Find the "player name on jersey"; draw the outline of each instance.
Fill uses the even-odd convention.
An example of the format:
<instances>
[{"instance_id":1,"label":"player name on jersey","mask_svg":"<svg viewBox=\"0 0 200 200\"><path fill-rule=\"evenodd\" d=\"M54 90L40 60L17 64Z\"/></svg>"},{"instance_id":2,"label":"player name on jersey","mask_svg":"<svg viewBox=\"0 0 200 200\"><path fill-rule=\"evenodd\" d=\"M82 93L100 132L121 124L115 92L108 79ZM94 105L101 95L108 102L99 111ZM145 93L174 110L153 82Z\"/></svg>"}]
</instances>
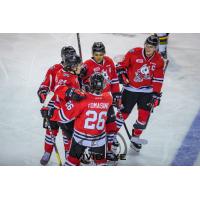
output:
<instances>
[{"instance_id":1,"label":"player name on jersey","mask_svg":"<svg viewBox=\"0 0 200 200\"><path fill-rule=\"evenodd\" d=\"M96 103L92 102L94 103L89 103L88 105L88 109L89 108L93 109L96 108L99 109L97 108L102 109L108 109L109 105L108 103Z\"/></svg>"}]
</instances>

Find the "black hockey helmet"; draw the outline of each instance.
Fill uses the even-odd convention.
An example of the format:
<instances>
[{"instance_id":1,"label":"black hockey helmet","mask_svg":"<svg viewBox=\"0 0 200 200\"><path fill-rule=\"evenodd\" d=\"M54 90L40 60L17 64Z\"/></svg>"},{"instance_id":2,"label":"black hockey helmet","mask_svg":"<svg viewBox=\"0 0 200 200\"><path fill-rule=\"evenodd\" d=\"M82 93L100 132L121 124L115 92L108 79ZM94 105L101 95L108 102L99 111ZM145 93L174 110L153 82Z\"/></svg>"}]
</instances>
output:
<instances>
[{"instance_id":1,"label":"black hockey helmet","mask_svg":"<svg viewBox=\"0 0 200 200\"><path fill-rule=\"evenodd\" d=\"M101 52L105 53L105 47L103 43L101 42L94 42L93 46L92 47L92 53L97 52Z\"/></svg>"},{"instance_id":2,"label":"black hockey helmet","mask_svg":"<svg viewBox=\"0 0 200 200\"><path fill-rule=\"evenodd\" d=\"M63 59L64 69L66 71L73 71L73 68L77 66L82 62L80 56L79 56L76 54L69 55L71 54L67 55L66 54L64 61Z\"/></svg>"},{"instance_id":3,"label":"black hockey helmet","mask_svg":"<svg viewBox=\"0 0 200 200\"><path fill-rule=\"evenodd\" d=\"M159 43L159 40L157 36L156 35L152 35L150 36L146 39L145 44L147 44L157 47Z\"/></svg>"},{"instance_id":4,"label":"black hockey helmet","mask_svg":"<svg viewBox=\"0 0 200 200\"><path fill-rule=\"evenodd\" d=\"M103 89L104 89L105 85L105 79L102 73L98 72L94 73L90 78L90 90L92 93L96 92L94 93L100 94Z\"/></svg>"},{"instance_id":5,"label":"black hockey helmet","mask_svg":"<svg viewBox=\"0 0 200 200\"><path fill-rule=\"evenodd\" d=\"M61 55L62 61L64 61L66 56L76 54L76 50L71 46L66 46L62 47L61 51Z\"/></svg>"}]
</instances>

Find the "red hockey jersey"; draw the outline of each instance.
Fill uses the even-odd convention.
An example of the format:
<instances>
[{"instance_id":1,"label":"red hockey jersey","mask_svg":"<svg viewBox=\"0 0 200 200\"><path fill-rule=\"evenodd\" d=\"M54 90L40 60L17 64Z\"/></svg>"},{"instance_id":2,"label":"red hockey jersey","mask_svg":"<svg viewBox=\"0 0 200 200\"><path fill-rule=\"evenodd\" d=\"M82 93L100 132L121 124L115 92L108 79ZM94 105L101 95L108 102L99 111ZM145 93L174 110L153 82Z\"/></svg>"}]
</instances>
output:
<instances>
[{"instance_id":1,"label":"red hockey jersey","mask_svg":"<svg viewBox=\"0 0 200 200\"><path fill-rule=\"evenodd\" d=\"M99 95L88 93L86 94L86 98L84 99L80 102L73 101L71 100L69 101L59 109L54 112L54 115L51 120L56 121L63 123L66 123L70 121L75 119L74 129L77 134L81 137L84 138L83 134L84 135L94 136L98 136L105 133L105 124L107 117L107 113L109 109L112 104L112 97L110 93L106 92Z\"/></svg>"},{"instance_id":2,"label":"red hockey jersey","mask_svg":"<svg viewBox=\"0 0 200 200\"><path fill-rule=\"evenodd\" d=\"M161 56L158 52L155 52L153 56L151 58L147 59L147 58L144 54L144 49L142 48L134 48L127 53L124 58L123 61L118 63L117 67L126 69L127 71L128 76L129 80L129 86L125 86L124 88L130 91L137 92L144 92L148 93L152 92L156 92L160 93L162 86L164 78L164 62Z\"/></svg>"},{"instance_id":3,"label":"red hockey jersey","mask_svg":"<svg viewBox=\"0 0 200 200\"><path fill-rule=\"evenodd\" d=\"M48 88L49 91L54 91L55 83L55 78L58 71L63 68L63 66L60 62L60 64L56 64L49 68L45 76L45 78L43 82L41 83L40 88ZM52 107L54 106L55 96L54 96L49 103L48 107L49 106Z\"/></svg>"},{"instance_id":4,"label":"red hockey jersey","mask_svg":"<svg viewBox=\"0 0 200 200\"><path fill-rule=\"evenodd\" d=\"M111 92L112 94L118 92L120 92L119 83L118 77L116 72L116 68L112 60L112 59L107 56L104 56L103 64L100 64L96 63L94 59L92 58L84 62L83 67L86 68L86 75L87 76L83 77L83 83L88 82L89 77L94 73L96 72L100 72L103 73L107 83L106 86L106 88L102 91L105 92Z\"/></svg>"},{"instance_id":5,"label":"red hockey jersey","mask_svg":"<svg viewBox=\"0 0 200 200\"><path fill-rule=\"evenodd\" d=\"M67 89L71 88L80 89L80 85L78 80L78 76L69 72L67 72L63 69L61 69L57 72L55 80L55 84L54 93L56 97L55 106L56 109L60 108L62 104L64 104L69 100L66 96L66 93Z\"/></svg>"}]
</instances>

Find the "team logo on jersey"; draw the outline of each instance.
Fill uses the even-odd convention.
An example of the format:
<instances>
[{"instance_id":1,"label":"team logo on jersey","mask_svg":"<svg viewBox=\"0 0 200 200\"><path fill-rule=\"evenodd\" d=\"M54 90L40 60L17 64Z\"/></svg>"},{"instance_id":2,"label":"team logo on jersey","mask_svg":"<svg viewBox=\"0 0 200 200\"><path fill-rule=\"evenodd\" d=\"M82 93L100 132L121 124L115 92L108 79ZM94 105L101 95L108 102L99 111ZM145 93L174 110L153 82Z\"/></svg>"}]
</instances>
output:
<instances>
[{"instance_id":1,"label":"team logo on jersey","mask_svg":"<svg viewBox=\"0 0 200 200\"><path fill-rule=\"evenodd\" d=\"M109 76L107 72L108 71L103 70L102 69L102 73L105 79L109 84L110 82Z\"/></svg>"},{"instance_id":2,"label":"team logo on jersey","mask_svg":"<svg viewBox=\"0 0 200 200\"><path fill-rule=\"evenodd\" d=\"M144 62L143 59L136 59L136 62L139 63L143 63Z\"/></svg>"},{"instance_id":3,"label":"team logo on jersey","mask_svg":"<svg viewBox=\"0 0 200 200\"><path fill-rule=\"evenodd\" d=\"M92 70L95 72L96 72L100 71L100 67L97 67Z\"/></svg>"},{"instance_id":4,"label":"team logo on jersey","mask_svg":"<svg viewBox=\"0 0 200 200\"><path fill-rule=\"evenodd\" d=\"M64 80L60 79L58 83L58 85L65 85L67 81L68 80Z\"/></svg>"},{"instance_id":5,"label":"team logo on jersey","mask_svg":"<svg viewBox=\"0 0 200 200\"><path fill-rule=\"evenodd\" d=\"M134 81L137 82L143 82L141 81L146 80L150 79L150 73L149 66L146 64L145 63L142 67L135 72L135 76Z\"/></svg>"}]
</instances>

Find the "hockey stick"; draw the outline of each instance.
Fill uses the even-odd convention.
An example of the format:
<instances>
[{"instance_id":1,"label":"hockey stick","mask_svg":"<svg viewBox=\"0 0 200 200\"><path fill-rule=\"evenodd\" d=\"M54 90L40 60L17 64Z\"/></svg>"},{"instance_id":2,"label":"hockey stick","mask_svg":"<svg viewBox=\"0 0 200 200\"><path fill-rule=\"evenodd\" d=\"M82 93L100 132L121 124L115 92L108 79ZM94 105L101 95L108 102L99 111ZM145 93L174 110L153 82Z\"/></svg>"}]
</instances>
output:
<instances>
[{"instance_id":1,"label":"hockey stick","mask_svg":"<svg viewBox=\"0 0 200 200\"><path fill-rule=\"evenodd\" d=\"M80 34L79 33L75 34L77 35L77 40L79 52L79 54L81 58L82 61L82 53L80 39Z\"/></svg>"},{"instance_id":2,"label":"hockey stick","mask_svg":"<svg viewBox=\"0 0 200 200\"><path fill-rule=\"evenodd\" d=\"M117 110L118 112L121 120L123 120L123 124L127 134L128 137L131 141L131 134L130 134L125 122L125 121L121 112L118 108Z\"/></svg>"},{"instance_id":3,"label":"hockey stick","mask_svg":"<svg viewBox=\"0 0 200 200\"><path fill-rule=\"evenodd\" d=\"M51 140L52 140L56 155L56 156L59 166L62 166L62 163L60 155L56 144L54 140L53 133L52 135L52 130L50 124L50 122L48 118L45 119L47 123L47 127L50 131ZM43 107L47 107L49 102L52 98L54 95L53 91L52 93L51 91L47 96L44 103L43 102Z\"/></svg>"},{"instance_id":4,"label":"hockey stick","mask_svg":"<svg viewBox=\"0 0 200 200\"><path fill-rule=\"evenodd\" d=\"M167 59L165 60L164 61L164 66L165 64L164 69L164 73L165 73L169 64L169 60Z\"/></svg>"}]
</instances>

